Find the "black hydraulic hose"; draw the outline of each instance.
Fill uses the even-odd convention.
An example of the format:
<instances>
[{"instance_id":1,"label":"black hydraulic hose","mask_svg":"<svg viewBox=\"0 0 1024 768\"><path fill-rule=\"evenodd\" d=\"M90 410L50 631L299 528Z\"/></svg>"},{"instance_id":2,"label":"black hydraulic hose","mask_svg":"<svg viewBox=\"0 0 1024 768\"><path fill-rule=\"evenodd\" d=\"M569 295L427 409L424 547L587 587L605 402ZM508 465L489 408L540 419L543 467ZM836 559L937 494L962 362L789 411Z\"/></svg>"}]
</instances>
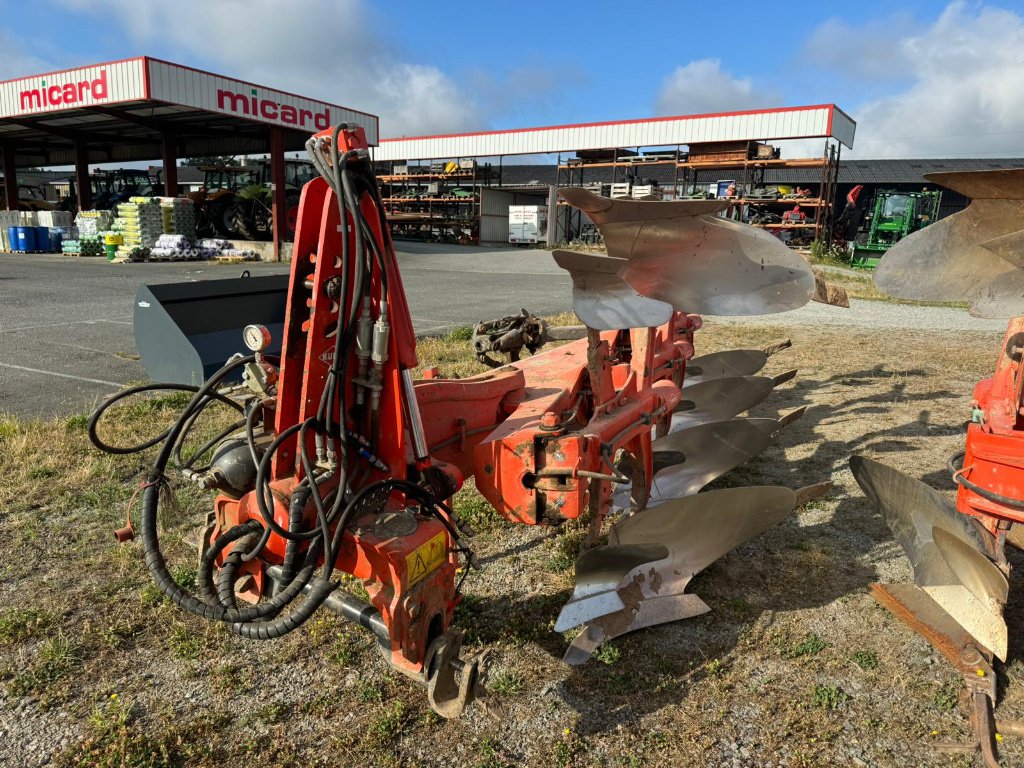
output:
<instances>
[{"instance_id":1,"label":"black hydraulic hose","mask_svg":"<svg viewBox=\"0 0 1024 768\"><path fill-rule=\"evenodd\" d=\"M237 610L230 610L202 600L180 588L169 572L159 545L157 518L159 503L159 487L174 447L187 421L198 404L235 368L254 360L250 355L228 363L195 392L191 401L170 431L149 475L143 496L140 524L144 558L158 588L176 605L203 618L227 622L235 634L256 639L267 639L280 636L300 625L315 611L337 585L330 581L333 564L325 561L323 575L315 580L306 599L300 607L286 616L269 621L256 621L261 617L278 612L298 596L313 578L322 544L315 540L307 552L304 565L291 584L274 597L259 605ZM230 537L221 536L216 544L219 551L224 551L219 540ZM240 531L238 538L256 530Z\"/></svg>"},{"instance_id":2,"label":"black hydraulic hose","mask_svg":"<svg viewBox=\"0 0 1024 768\"><path fill-rule=\"evenodd\" d=\"M230 609L237 609L237 601L234 589L237 572L243 561L243 555L258 542L257 534L251 533L242 538L232 549L216 578L216 590L218 602L224 607Z\"/></svg>"},{"instance_id":3,"label":"black hydraulic hose","mask_svg":"<svg viewBox=\"0 0 1024 768\"><path fill-rule=\"evenodd\" d=\"M282 443L300 430L305 422L292 426L281 432L270 445L257 466L256 489L257 506L263 519L264 524L276 534L287 540L294 540L309 541L322 533L318 530L314 530L302 532L291 532L281 527L274 518L273 510L271 506L273 502L272 497L268 500L264 492L265 487L270 486L267 479L270 461Z\"/></svg>"},{"instance_id":4,"label":"black hydraulic hose","mask_svg":"<svg viewBox=\"0 0 1024 768\"><path fill-rule=\"evenodd\" d=\"M947 466L954 482L967 488L973 492L989 501L1016 509L1024 509L1024 500L1007 497L982 487L970 481L962 474L964 470L963 463L966 451L961 451L950 457Z\"/></svg>"},{"instance_id":5,"label":"black hydraulic hose","mask_svg":"<svg viewBox=\"0 0 1024 768\"><path fill-rule=\"evenodd\" d=\"M194 451L190 457L186 460L181 458L181 452L183 440L179 440L175 451L175 455L178 465L181 469L193 469L193 471L204 471L210 467L206 466L201 470L194 470L193 465L198 459L228 436L238 430L246 424L246 420L242 419L232 423L226 427L205 443L199 448Z\"/></svg>"},{"instance_id":6,"label":"black hydraulic hose","mask_svg":"<svg viewBox=\"0 0 1024 768\"><path fill-rule=\"evenodd\" d=\"M144 451L163 442L170 435L171 428L140 444L129 446L112 446L102 441L98 435L98 426L99 422L108 409L125 398L145 392L168 390L195 393L199 391L199 386L171 383L154 383L131 387L121 391L106 400L93 412L88 423L88 436L94 447L103 452L116 455L126 455ZM224 403L241 411L241 406L233 400L217 393L211 393L201 406L200 410L213 400Z\"/></svg>"}]
</instances>

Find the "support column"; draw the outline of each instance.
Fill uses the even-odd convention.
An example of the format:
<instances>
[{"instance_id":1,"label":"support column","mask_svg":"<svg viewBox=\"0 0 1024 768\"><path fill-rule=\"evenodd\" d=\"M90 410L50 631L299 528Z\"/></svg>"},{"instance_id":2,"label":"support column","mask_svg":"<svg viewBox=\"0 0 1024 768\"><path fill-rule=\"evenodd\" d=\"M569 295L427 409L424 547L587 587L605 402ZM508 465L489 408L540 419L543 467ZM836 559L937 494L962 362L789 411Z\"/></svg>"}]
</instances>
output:
<instances>
[{"instance_id":1,"label":"support column","mask_svg":"<svg viewBox=\"0 0 1024 768\"><path fill-rule=\"evenodd\" d=\"M3 163L3 169L5 192L5 206L7 210L18 210L19 206L19 199L15 158L15 152L13 146L5 143L2 147Z\"/></svg>"},{"instance_id":2,"label":"support column","mask_svg":"<svg viewBox=\"0 0 1024 768\"><path fill-rule=\"evenodd\" d=\"M273 125L270 129L270 156L273 229L273 248L275 261L281 261L281 243L287 238L287 202L284 154L284 129Z\"/></svg>"},{"instance_id":3,"label":"support column","mask_svg":"<svg viewBox=\"0 0 1024 768\"><path fill-rule=\"evenodd\" d=\"M178 194L176 143L174 136L165 132L162 136L162 153L164 196L176 197Z\"/></svg>"},{"instance_id":4,"label":"support column","mask_svg":"<svg viewBox=\"0 0 1024 768\"><path fill-rule=\"evenodd\" d=\"M93 203L88 164L88 153L86 145L82 142L75 142L75 168L78 202L78 211L91 210Z\"/></svg>"}]
</instances>

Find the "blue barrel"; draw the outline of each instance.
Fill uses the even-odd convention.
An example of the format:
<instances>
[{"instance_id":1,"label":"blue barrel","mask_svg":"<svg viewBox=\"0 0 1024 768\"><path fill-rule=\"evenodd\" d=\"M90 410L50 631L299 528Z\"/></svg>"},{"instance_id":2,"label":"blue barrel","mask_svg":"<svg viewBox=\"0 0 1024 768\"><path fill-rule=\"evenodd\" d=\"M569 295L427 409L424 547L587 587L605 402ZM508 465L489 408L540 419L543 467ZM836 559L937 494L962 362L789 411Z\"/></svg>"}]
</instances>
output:
<instances>
[{"instance_id":1,"label":"blue barrel","mask_svg":"<svg viewBox=\"0 0 1024 768\"><path fill-rule=\"evenodd\" d=\"M57 253L62 252L62 248L63 234L61 228L48 228L48 240L50 252Z\"/></svg>"},{"instance_id":2,"label":"blue barrel","mask_svg":"<svg viewBox=\"0 0 1024 768\"><path fill-rule=\"evenodd\" d=\"M15 251L18 247L17 232L17 228L12 226L7 228L8 242L8 246L11 251Z\"/></svg>"},{"instance_id":3,"label":"blue barrel","mask_svg":"<svg viewBox=\"0 0 1024 768\"><path fill-rule=\"evenodd\" d=\"M37 250L36 237L36 227L16 227L11 229L13 230L13 235L11 239L11 246L13 251L26 252Z\"/></svg>"},{"instance_id":4,"label":"blue barrel","mask_svg":"<svg viewBox=\"0 0 1024 768\"><path fill-rule=\"evenodd\" d=\"M51 252L50 227L35 227L36 233L36 246L35 250L43 252Z\"/></svg>"}]
</instances>

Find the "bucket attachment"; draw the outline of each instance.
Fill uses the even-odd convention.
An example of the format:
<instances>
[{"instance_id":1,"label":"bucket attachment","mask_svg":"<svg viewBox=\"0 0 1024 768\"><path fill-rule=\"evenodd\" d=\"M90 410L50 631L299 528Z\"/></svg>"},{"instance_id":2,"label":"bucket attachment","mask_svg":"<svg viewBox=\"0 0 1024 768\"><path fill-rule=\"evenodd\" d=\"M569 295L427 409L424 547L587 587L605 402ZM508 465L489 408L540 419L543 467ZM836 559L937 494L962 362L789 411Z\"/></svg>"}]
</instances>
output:
<instances>
[{"instance_id":1,"label":"bucket attachment","mask_svg":"<svg viewBox=\"0 0 1024 768\"><path fill-rule=\"evenodd\" d=\"M223 366L232 355L245 351L242 329L248 324L261 324L270 331L272 341L264 354L279 355L281 348L289 282L289 275L268 275L264 276L149 285L141 285L137 293L134 312L134 338L145 370L153 381L197 385Z\"/></svg>"},{"instance_id":2,"label":"bucket attachment","mask_svg":"<svg viewBox=\"0 0 1024 768\"><path fill-rule=\"evenodd\" d=\"M915 583L983 648L1005 660L1007 649L1007 628L1002 615L1007 596L1007 577L992 559L994 538L975 520L957 512L954 504L923 483L885 465L859 456L853 456L850 462L853 475L866 495L880 512L913 565Z\"/></svg>"},{"instance_id":3,"label":"bucket attachment","mask_svg":"<svg viewBox=\"0 0 1024 768\"><path fill-rule=\"evenodd\" d=\"M925 179L972 198L967 208L932 224L901 240L886 252L875 271L875 284L882 291L901 298L932 301L967 301L972 303L971 314L984 317L1003 317L1019 313L1023 282L1013 274L1022 267L1020 243L1024 236L1024 169L926 174Z\"/></svg>"},{"instance_id":4,"label":"bucket attachment","mask_svg":"<svg viewBox=\"0 0 1024 768\"><path fill-rule=\"evenodd\" d=\"M637 629L704 613L710 609L698 597L683 593L691 578L725 554L788 517L797 505L825 492L829 484L796 491L782 487L770 486L721 489L665 502L655 508L640 512L612 526L608 545L584 553L577 562L577 589L555 623L555 631L565 631L584 622L590 622L567 650L565 661L571 664L583 664L601 643ZM659 559L651 549L648 560L639 564L625 555L653 545L667 550L667 555ZM622 604L621 608L600 613L602 609ZM580 610L586 600L586 610Z\"/></svg>"},{"instance_id":5,"label":"bucket attachment","mask_svg":"<svg viewBox=\"0 0 1024 768\"><path fill-rule=\"evenodd\" d=\"M577 188L559 189L560 197L587 214L603 234L609 256L628 260L618 274L640 295L669 303L679 311L723 315L755 315L782 312L798 308L810 301L815 289L814 277L806 260L764 230L713 215L727 207L729 202L696 200L662 201L611 200Z\"/></svg>"},{"instance_id":6,"label":"bucket attachment","mask_svg":"<svg viewBox=\"0 0 1024 768\"><path fill-rule=\"evenodd\" d=\"M745 349L729 350L691 358L686 364L683 387L709 380L729 377L754 375L762 369L771 355L791 347L791 341L787 339L770 346L763 350L749 350Z\"/></svg>"},{"instance_id":7,"label":"bucket attachment","mask_svg":"<svg viewBox=\"0 0 1024 768\"><path fill-rule=\"evenodd\" d=\"M802 415L805 409L801 408L781 420L766 418L741 418L702 424L672 433L656 440L652 444L654 471L648 507L694 494L710 482L762 452L781 428Z\"/></svg>"},{"instance_id":8,"label":"bucket attachment","mask_svg":"<svg viewBox=\"0 0 1024 768\"><path fill-rule=\"evenodd\" d=\"M573 307L580 320L591 328L599 330L615 330L627 328L658 326L668 321L674 311L671 305L640 295L619 277L619 272L626 266L626 260L602 254L563 250L556 250L552 253L557 264L570 273L573 283Z\"/></svg>"},{"instance_id":9,"label":"bucket attachment","mask_svg":"<svg viewBox=\"0 0 1024 768\"><path fill-rule=\"evenodd\" d=\"M740 376L707 380L682 389L682 398L673 415L670 432L675 432L698 424L729 419L757 405L770 395L776 386L795 377L797 371L793 370L774 377L758 376Z\"/></svg>"}]
</instances>

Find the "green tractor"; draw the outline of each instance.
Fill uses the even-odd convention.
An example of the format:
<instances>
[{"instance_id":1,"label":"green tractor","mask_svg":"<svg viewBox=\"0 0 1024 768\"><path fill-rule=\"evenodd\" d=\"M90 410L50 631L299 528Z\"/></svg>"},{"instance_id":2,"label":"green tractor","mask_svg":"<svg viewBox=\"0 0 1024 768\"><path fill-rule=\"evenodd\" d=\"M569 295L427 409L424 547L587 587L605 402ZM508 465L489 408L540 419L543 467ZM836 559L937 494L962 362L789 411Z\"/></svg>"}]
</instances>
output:
<instances>
[{"instance_id":1,"label":"green tractor","mask_svg":"<svg viewBox=\"0 0 1024 768\"><path fill-rule=\"evenodd\" d=\"M941 198L941 191L904 192L892 190L880 190L876 194L866 241L855 245L852 261L853 267L874 268L888 248L910 234L937 220Z\"/></svg>"},{"instance_id":2,"label":"green tractor","mask_svg":"<svg viewBox=\"0 0 1024 768\"><path fill-rule=\"evenodd\" d=\"M253 173L249 184L237 190L231 209L227 214L233 229L240 237L250 240L268 240L272 238L272 196L271 169L269 160L256 160L252 168ZM285 159L286 236L293 239L295 230L302 187L318 175L310 161L295 159Z\"/></svg>"}]
</instances>

